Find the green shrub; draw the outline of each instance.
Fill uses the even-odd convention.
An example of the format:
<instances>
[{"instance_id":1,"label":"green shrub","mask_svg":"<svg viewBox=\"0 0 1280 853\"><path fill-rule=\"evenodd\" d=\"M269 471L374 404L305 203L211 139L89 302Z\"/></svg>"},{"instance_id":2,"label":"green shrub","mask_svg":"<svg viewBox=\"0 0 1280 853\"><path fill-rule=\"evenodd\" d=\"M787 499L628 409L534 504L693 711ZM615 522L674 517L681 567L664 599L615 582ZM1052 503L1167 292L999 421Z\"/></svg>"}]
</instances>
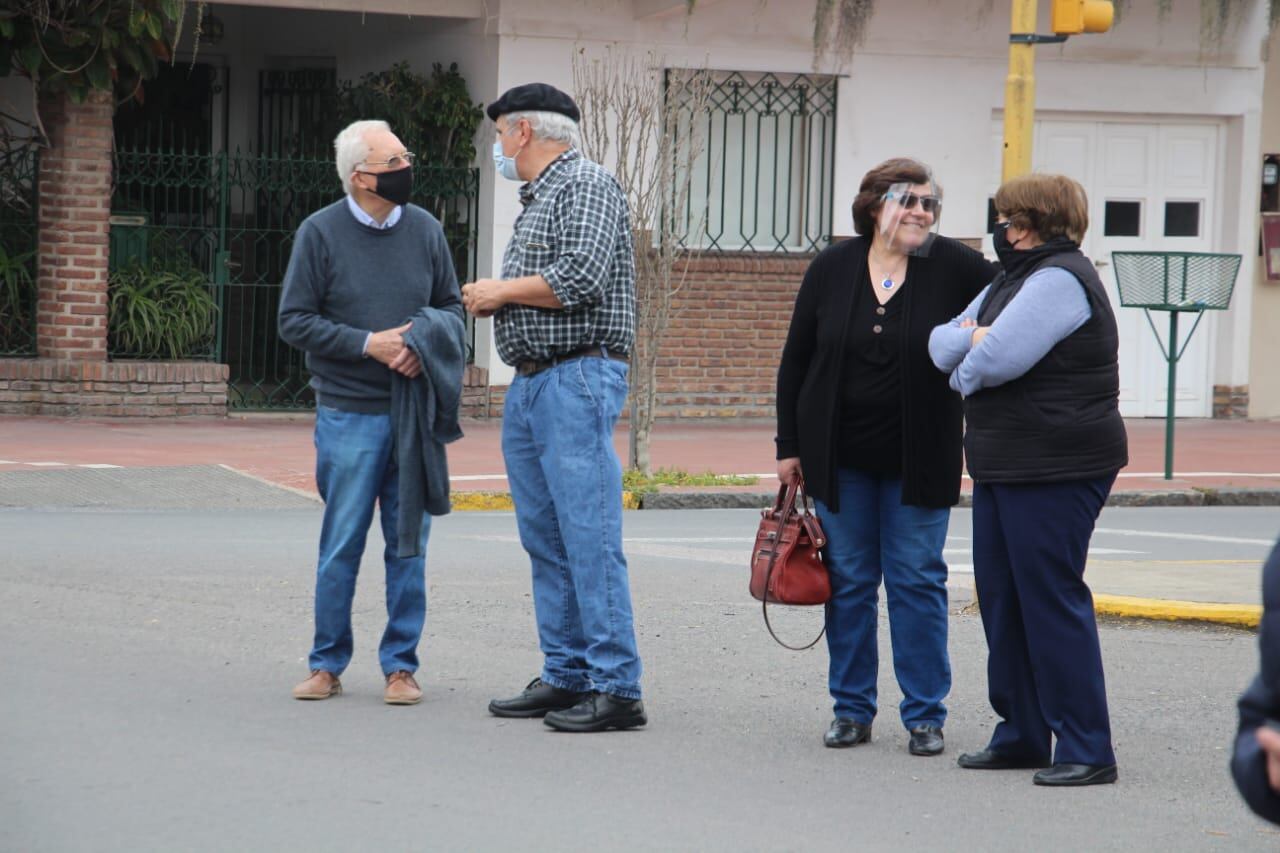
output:
<instances>
[{"instance_id":1,"label":"green shrub","mask_svg":"<svg viewBox=\"0 0 1280 853\"><path fill-rule=\"evenodd\" d=\"M173 360L207 356L213 340L217 307L205 277L196 269L170 270L155 265L145 266L135 262L113 272L108 283L108 346L113 355L134 358Z\"/></svg>"}]
</instances>

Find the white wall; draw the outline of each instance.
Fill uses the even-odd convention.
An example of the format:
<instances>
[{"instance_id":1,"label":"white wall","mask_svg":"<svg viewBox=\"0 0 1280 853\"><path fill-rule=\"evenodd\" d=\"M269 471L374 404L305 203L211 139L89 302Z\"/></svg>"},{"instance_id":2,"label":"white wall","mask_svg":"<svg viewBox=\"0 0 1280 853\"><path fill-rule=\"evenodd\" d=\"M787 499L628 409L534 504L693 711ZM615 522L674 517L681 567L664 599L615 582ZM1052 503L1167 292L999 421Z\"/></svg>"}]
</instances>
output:
<instances>
[{"instance_id":1,"label":"white wall","mask_svg":"<svg viewBox=\"0 0 1280 853\"><path fill-rule=\"evenodd\" d=\"M864 171L889 156L910 155L930 163L947 190L942 232L963 238L984 233L992 147L990 122L1002 109L1007 61L1008 11L1002 2L985 15L974 0L881 0L863 45L846 64L825 63L819 70L844 74L839 90L833 229L836 234L852 233L849 206ZM1179 1L1166 21L1158 18L1155 0L1136 0L1112 33L1075 37L1064 45L1038 47L1037 107L1061 115L1219 118L1228 126L1216 250L1245 255L1240 282L1252 282L1256 250L1254 169L1239 166L1257 162L1262 94L1261 34L1264 30L1262 2L1253 0L1242 24L1228 33L1217 50L1201 46L1199 4ZM812 3L769 0L699 0L692 15L659 0L503 0L488 27L499 35L498 91L536 79L570 91L573 51L599 52L611 44L666 56L668 65L782 72L813 72ZM1249 287L1238 287L1232 310L1218 321L1215 383L1247 384L1249 371ZM496 271L518 209L514 187L500 181L493 194L494 228L490 265ZM1048 30L1048 4L1041 3L1040 33ZM656 10L663 14L637 18L634 12Z\"/></svg>"}]
</instances>

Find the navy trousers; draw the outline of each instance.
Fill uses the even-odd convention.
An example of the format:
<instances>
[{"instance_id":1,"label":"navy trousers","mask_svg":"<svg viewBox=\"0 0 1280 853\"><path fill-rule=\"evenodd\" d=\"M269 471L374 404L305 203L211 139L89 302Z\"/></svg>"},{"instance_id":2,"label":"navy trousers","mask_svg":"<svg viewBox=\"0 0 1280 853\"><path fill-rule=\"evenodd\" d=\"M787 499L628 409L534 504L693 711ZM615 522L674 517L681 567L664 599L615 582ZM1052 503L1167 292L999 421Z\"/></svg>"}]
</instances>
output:
<instances>
[{"instance_id":1,"label":"navy trousers","mask_svg":"<svg viewBox=\"0 0 1280 853\"><path fill-rule=\"evenodd\" d=\"M1057 738L1053 762L1107 765L1114 763L1102 661L1091 593L1083 578L1088 547L1098 515L1116 478L1114 474L1099 479L1039 484L975 484L973 503L973 547L975 583L989 651L988 670L990 704L1002 720L996 727L988 748L1005 755L1039 759L1050 758L1051 735Z\"/></svg>"}]
</instances>

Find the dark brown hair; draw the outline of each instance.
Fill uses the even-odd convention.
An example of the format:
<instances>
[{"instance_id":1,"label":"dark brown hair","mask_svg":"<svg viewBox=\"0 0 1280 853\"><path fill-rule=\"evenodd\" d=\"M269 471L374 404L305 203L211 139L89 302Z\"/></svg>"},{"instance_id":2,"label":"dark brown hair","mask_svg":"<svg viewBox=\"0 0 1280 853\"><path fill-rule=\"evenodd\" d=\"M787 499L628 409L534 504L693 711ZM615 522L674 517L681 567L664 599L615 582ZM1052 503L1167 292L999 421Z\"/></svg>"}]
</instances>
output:
<instances>
[{"instance_id":1,"label":"dark brown hair","mask_svg":"<svg viewBox=\"0 0 1280 853\"><path fill-rule=\"evenodd\" d=\"M868 171L864 176L852 206L854 229L857 234L865 236L872 235L875 230L875 217L882 205L884 195L893 185L903 183L916 185L923 184L931 185L935 194L941 195L941 188L933 180L931 171L926 165L910 158L894 158L885 161Z\"/></svg>"},{"instance_id":2,"label":"dark brown hair","mask_svg":"<svg viewBox=\"0 0 1280 853\"><path fill-rule=\"evenodd\" d=\"M998 189L994 201L997 212L1017 228L1034 230L1043 242L1064 235L1076 243L1081 243L1088 228L1088 201L1083 186L1067 176L1046 174L1029 174L1010 179Z\"/></svg>"}]
</instances>

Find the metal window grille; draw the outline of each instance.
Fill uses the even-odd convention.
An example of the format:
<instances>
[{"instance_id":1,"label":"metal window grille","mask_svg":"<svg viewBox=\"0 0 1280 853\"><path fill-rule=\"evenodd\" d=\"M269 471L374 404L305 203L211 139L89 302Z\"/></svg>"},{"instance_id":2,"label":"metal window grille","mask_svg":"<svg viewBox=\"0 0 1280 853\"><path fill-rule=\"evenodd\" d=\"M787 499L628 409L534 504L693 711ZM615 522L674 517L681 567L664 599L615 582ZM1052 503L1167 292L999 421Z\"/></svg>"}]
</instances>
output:
<instances>
[{"instance_id":1,"label":"metal window grille","mask_svg":"<svg viewBox=\"0 0 1280 853\"><path fill-rule=\"evenodd\" d=\"M258 149L265 154L315 156L320 152L312 149L328 146L333 135L331 105L337 82L336 70L331 67L288 70L264 70L259 73Z\"/></svg>"},{"instance_id":2,"label":"metal window grille","mask_svg":"<svg viewBox=\"0 0 1280 853\"><path fill-rule=\"evenodd\" d=\"M836 78L831 76L717 71L706 112L680 120L685 127L695 122L705 135L705 152L695 164L686 221L686 247L721 252L806 253L818 251L830 243L836 108Z\"/></svg>"},{"instance_id":3,"label":"metal window grille","mask_svg":"<svg viewBox=\"0 0 1280 853\"><path fill-rule=\"evenodd\" d=\"M281 285L298 225L311 213L342 196L332 160L268 156L241 152L206 154L121 148L116 155L113 213L137 224L113 226L112 265L116 268L131 258L155 265L193 266L204 272L218 307L217 326L207 351L188 356L213 359L230 365L229 402L236 409L296 409L314 406L302 355L279 340L276 324ZM479 170L417 168L415 172L414 199L442 220L460 278L474 278ZM113 358L129 357L129 353L109 352Z\"/></svg>"},{"instance_id":4,"label":"metal window grille","mask_svg":"<svg viewBox=\"0 0 1280 853\"><path fill-rule=\"evenodd\" d=\"M0 148L0 357L30 357L36 355L35 322L36 315L37 237L37 199L38 149L33 145L14 144Z\"/></svg>"}]
</instances>

